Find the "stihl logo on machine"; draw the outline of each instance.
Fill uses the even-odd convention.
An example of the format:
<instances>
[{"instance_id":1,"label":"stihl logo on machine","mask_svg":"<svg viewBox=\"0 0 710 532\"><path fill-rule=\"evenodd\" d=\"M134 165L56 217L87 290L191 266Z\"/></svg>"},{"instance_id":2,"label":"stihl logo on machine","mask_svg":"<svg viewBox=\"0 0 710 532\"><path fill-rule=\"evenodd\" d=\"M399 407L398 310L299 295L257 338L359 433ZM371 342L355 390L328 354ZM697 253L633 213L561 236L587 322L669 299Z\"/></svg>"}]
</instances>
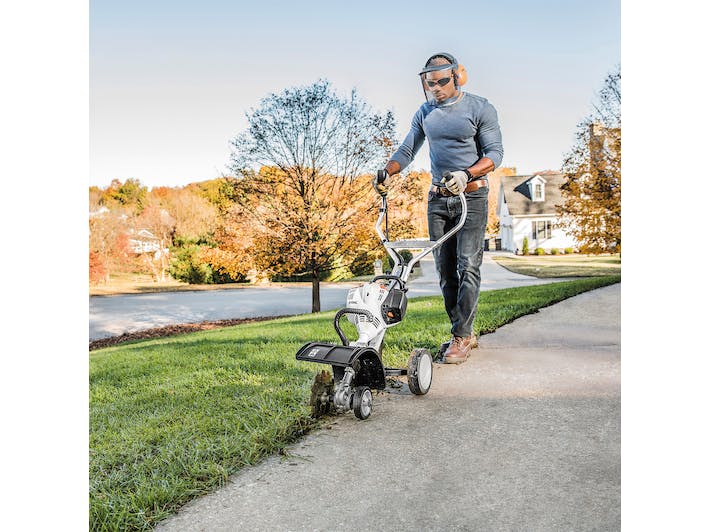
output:
<instances>
[{"instance_id":1,"label":"stihl logo on machine","mask_svg":"<svg viewBox=\"0 0 710 532\"><path fill-rule=\"evenodd\" d=\"M318 353L318 348L314 348L306 355L311 358L315 357Z\"/></svg>"}]
</instances>

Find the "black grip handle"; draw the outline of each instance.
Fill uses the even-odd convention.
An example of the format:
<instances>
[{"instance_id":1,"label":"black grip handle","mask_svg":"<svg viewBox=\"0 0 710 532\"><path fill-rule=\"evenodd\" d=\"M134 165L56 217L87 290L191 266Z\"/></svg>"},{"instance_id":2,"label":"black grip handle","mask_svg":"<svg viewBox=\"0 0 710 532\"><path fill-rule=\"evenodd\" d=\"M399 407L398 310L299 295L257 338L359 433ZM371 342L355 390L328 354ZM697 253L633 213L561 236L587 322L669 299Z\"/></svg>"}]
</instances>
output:
<instances>
[{"instance_id":1,"label":"black grip handle","mask_svg":"<svg viewBox=\"0 0 710 532\"><path fill-rule=\"evenodd\" d=\"M344 308L337 312L334 318L334 326L344 346L348 346L347 338L340 327L339 322L341 317L346 314L350 314L363 315L367 317L370 321L374 321L374 317L370 311L364 309Z\"/></svg>"},{"instance_id":2,"label":"black grip handle","mask_svg":"<svg viewBox=\"0 0 710 532\"><path fill-rule=\"evenodd\" d=\"M382 169L377 171L377 183L380 184L382 183L387 179L388 175L387 171L384 169Z\"/></svg>"},{"instance_id":3,"label":"black grip handle","mask_svg":"<svg viewBox=\"0 0 710 532\"><path fill-rule=\"evenodd\" d=\"M375 276L372 281L373 282L374 282L380 279L391 280L398 281L402 289L406 289L403 280L399 277L395 275L382 274L384 275Z\"/></svg>"}]
</instances>

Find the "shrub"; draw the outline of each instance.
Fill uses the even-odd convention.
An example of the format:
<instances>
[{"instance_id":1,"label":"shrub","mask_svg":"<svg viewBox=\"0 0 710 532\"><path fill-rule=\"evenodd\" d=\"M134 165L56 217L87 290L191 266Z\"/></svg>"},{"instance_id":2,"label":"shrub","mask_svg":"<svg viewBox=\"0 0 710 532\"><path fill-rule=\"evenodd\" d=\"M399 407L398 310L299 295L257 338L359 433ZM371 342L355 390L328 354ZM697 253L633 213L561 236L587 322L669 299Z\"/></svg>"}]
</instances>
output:
<instances>
[{"instance_id":1,"label":"shrub","mask_svg":"<svg viewBox=\"0 0 710 532\"><path fill-rule=\"evenodd\" d=\"M200 255L200 247L194 244L190 244L183 247L173 249L169 272L172 277L178 280L192 284L213 284L213 271L209 264L202 261Z\"/></svg>"},{"instance_id":2,"label":"shrub","mask_svg":"<svg viewBox=\"0 0 710 532\"><path fill-rule=\"evenodd\" d=\"M240 283L244 283L249 281L245 275L241 274L237 274L233 275L216 268L214 265L208 263L208 265L212 270L212 283L217 284Z\"/></svg>"},{"instance_id":3,"label":"shrub","mask_svg":"<svg viewBox=\"0 0 710 532\"><path fill-rule=\"evenodd\" d=\"M371 252L367 253L362 253L356 256L349 267L352 276L358 277L356 276L374 275L374 262L375 258Z\"/></svg>"},{"instance_id":4,"label":"shrub","mask_svg":"<svg viewBox=\"0 0 710 532\"><path fill-rule=\"evenodd\" d=\"M534 253L537 255L545 255L545 251L543 248L537 247L539 248L536 248Z\"/></svg>"},{"instance_id":5,"label":"shrub","mask_svg":"<svg viewBox=\"0 0 710 532\"><path fill-rule=\"evenodd\" d=\"M552 248L550 251L551 254L553 255L557 255L559 252L560 251L556 248Z\"/></svg>"},{"instance_id":6,"label":"shrub","mask_svg":"<svg viewBox=\"0 0 710 532\"><path fill-rule=\"evenodd\" d=\"M529 242L527 237L524 237L522 245L522 254L524 255L528 255L529 253Z\"/></svg>"},{"instance_id":7,"label":"shrub","mask_svg":"<svg viewBox=\"0 0 710 532\"><path fill-rule=\"evenodd\" d=\"M574 249L572 247L568 247L564 249L564 252L567 254L572 254L574 253Z\"/></svg>"},{"instance_id":8,"label":"shrub","mask_svg":"<svg viewBox=\"0 0 710 532\"><path fill-rule=\"evenodd\" d=\"M214 244L209 238L198 238L176 237L174 241L175 245L171 248L171 259L169 273L174 279L193 284L220 284L248 282L247 276L242 273L228 271L220 262L218 256L215 264L215 255L210 252L215 251Z\"/></svg>"}]
</instances>

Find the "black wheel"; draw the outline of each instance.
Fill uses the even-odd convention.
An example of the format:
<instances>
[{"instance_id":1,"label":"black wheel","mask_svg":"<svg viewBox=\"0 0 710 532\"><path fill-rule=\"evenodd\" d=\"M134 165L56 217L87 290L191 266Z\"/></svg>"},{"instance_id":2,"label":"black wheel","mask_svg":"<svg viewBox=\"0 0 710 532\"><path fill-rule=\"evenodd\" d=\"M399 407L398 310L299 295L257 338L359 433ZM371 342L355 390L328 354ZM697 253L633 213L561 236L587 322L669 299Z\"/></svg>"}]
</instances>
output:
<instances>
[{"instance_id":1,"label":"black wheel","mask_svg":"<svg viewBox=\"0 0 710 532\"><path fill-rule=\"evenodd\" d=\"M432 382L433 370L433 362L430 352L426 349L415 349L411 354L408 362L407 373L408 384L411 392L416 395L425 395L429 390Z\"/></svg>"},{"instance_id":2,"label":"black wheel","mask_svg":"<svg viewBox=\"0 0 710 532\"><path fill-rule=\"evenodd\" d=\"M364 420L368 418L372 411L372 393L369 387L365 386L358 386L355 390L352 397L352 407L357 418Z\"/></svg>"},{"instance_id":3,"label":"black wheel","mask_svg":"<svg viewBox=\"0 0 710 532\"><path fill-rule=\"evenodd\" d=\"M317 418L329 413L331 404L331 398L333 394L334 384L332 375L328 371L324 370L315 375L314 381L311 389L310 404L312 417Z\"/></svg>"}]
</instances>

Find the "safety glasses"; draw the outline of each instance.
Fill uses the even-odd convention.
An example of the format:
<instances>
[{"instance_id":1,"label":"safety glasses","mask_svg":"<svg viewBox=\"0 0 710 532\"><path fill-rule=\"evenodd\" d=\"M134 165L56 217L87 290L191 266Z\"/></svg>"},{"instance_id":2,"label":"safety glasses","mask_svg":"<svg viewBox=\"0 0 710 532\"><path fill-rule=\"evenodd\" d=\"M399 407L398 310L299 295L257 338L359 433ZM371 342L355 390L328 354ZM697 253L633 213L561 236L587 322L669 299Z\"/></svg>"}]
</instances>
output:
<instances>
[{"instance_id":1,"label":"safety glasses","mask_svg":"<svg viewBox=\"0 0 710 532\"><path fill-rule=\"evenodd\" d=\"M451 80L451 77L446 77L436 80L425 80L426 83L428 87L432 88L436 86L437 84L441 87L443 87L448 84Z\"/></svg>"}]
</instances>

